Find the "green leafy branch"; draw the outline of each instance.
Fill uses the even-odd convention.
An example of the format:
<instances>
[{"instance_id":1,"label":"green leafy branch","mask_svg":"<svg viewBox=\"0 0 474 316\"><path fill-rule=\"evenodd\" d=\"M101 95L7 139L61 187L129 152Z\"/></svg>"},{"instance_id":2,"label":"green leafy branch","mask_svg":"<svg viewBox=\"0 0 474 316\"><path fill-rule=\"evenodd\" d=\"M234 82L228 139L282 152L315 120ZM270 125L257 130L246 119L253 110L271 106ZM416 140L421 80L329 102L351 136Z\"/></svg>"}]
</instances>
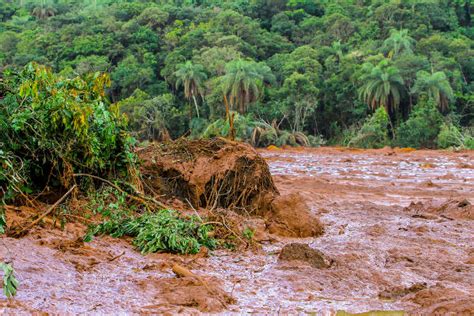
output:
<instances>
[{"instance_id":1,"label":"green leafy branch","mask_svg":"<svg viewBox=\"0 0 474 316\"><path fill-rule=\"evenodd\" d=\"M4 295L8 298L14 297L17 293L17 291L19 283L15 276L15 272L13 266L9 263L8 263L2 262L4 263L0 263L0 267L3 271L4 272L3 279L3 291Z\"/></svg>"}]
</instances>

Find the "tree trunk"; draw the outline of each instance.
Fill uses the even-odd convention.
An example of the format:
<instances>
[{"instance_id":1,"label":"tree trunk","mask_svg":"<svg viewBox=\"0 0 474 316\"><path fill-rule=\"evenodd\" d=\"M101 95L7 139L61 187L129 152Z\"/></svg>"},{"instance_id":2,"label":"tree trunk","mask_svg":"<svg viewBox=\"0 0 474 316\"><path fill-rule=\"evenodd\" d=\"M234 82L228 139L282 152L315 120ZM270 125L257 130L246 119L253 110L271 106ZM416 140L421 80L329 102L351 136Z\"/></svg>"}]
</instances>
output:
<instances>
[{"instance_id":1,"label":"tree trunk","mask_svg":"<svg viewBox=\"0 0 474 316\"><path fill-rule=\"evenodd\" d=\"M226 109L226 120L230 121L229 122L230 129L229 134L229 136L232 141L235 139L234 120L234 115L230 113L229 105L228 102L227 97L224 93L224 101Z\"/></svg>"},{"instance_id":2,"label":"tree trunk","mask_svg":"<svg viewBox=\"0 0 474 316\"><path fill-rule=\"evenodd\" d=\"M192 98L193 98L196 111L198 119L200 117L199 112L197 101L193 92L190 94L192 94Z\"/></svg>"}]
</instances>

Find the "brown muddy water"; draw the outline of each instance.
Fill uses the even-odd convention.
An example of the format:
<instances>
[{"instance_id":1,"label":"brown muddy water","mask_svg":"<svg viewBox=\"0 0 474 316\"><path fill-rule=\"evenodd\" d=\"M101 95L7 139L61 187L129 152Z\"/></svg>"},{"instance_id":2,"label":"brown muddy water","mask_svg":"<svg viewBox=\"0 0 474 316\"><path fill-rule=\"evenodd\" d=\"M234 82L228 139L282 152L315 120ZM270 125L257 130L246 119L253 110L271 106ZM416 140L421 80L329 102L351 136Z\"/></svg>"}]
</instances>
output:
<instances>
[{"instance_id":1,"label":"brown muddy water","mask_svg":"<svg viewBox=\"0 0 474 316\"><path fill-rule=\"evenodd\" d=\"M367 151L330 148L317 149L261 151L268 163L281 194L300 193L314 212L319 215L326 228L325 234L317 238L296 239L280 238L264 243L261 251L240 253L223 250L213 252L209 257L156 254L144 256L135 251L128 240L101 237L86 245L76 240L85 230L76 224L68 224L65 230L37 230L20 239L1 238L0 257L12 260L20 283L18 295L12 300L0 299L0 312L10 314L28 314L36 312L86 314L147 313L179 313L196 314L203 310L213 311L214 302L205 300L202 286L178 282L170 268L171 263L178 263L220 285L237 300L220 313L296 314L311 313L334 315L338 311L357 313L379 310L388 311L404 311L410 314L474 314L474 208L474 152L417 151L384 149ZM278 255L282 247L291 242L306 243L325 254L333 263L329 269L318 269L301 262L279 262Z\"/></svg>"}]
</instances>

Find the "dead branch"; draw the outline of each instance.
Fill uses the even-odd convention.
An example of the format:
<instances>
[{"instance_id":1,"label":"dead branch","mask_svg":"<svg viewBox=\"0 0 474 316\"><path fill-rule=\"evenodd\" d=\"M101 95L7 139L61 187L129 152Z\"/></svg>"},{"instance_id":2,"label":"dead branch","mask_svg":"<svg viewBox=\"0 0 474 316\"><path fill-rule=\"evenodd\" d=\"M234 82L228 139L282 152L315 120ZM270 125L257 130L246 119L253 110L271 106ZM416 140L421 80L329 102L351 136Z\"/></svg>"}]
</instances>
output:
<instances>
[{"instance_id":1,"label":"dead branch","mask_svg":"<svg viewBox=\"0 0 474 316\"><path fill-rule=\"evenodd\" d=\"M15 235L17 236L21 236L28 232L31 228L38 224L41 220L52 212L58 205L64 201L64 199L78 186L75 184L58 200L45 212L25 228Z\"/></svg>"}]
</instances>

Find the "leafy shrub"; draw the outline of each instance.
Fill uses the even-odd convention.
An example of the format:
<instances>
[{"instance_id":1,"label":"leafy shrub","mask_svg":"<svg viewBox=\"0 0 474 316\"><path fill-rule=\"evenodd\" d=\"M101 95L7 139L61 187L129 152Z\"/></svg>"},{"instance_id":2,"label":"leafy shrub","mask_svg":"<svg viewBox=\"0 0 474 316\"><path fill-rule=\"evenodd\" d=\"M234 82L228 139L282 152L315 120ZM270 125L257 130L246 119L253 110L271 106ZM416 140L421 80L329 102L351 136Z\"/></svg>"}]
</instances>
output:
<instances>
[{"instance_id":1,"label":"leafy shrub","mask_svg":"<svg viewBox=\"0 0 474 316\"><path fill-rule=\"evenodd\" d=\"M443 123L440 129L440 131L437 137L437 144L439 148L458 147L463 145L462 136L461 132L456 126L451 123Z\"/></svg>"},{"instance_id":2,"label":"leafy shrub","mask_svg":"<svg viewBox=\"0 0 474 316\"><path fill-rule=\"evenodd\" d=\"M356 122L347 128L341 129L341 132L335 137L329 140L330 145L335 145L350 146L352 138L353 139L355 139L361 128L363 122Z\"/></svg>"},{"instance_id":3,"label":"leafy shrub","mask_svg":"<svg viewBox=\"0 0 474 316\"><path fill-rule=\"evenodd\" d=\"M1 264L0 262L0 267L3 271L4 275L3 276L3 291L4 295L8 298L15 296L17 292L17 290L19 283L15 276L15 272L12 265L9 263L2 262Z\"/></svg>"},{"instance_id":4,"label":"leafy shrub","mask_svg":"<svg viewBox=\"0 0 474 316\"><path fill-rule=\"evenodd\" d=\"M326 140L320 135L316 136L310 135L307 136L310 146L313 147L318 147L322 146L326 144Z\"/></svg>"},{"instance_id":5,"label":"leafy shrub","mask_svg":"<svg viewBox=\"0 0 474 316\"><path fill-rule=\"evenodd\" d=\"M390 120L388 115L383 107L379 107L374 113L373 115L367 118L362 126L355 136L351 138L347 145L351 146L365 148L381 148L389 144L388 127Z\"/></svg>"},{"instance_id":6,"label":"leafy shrub","mask_svg":"<svg viewBox=\"0 0 474 316\"><path fill-rule=\"evenodd\" d=\"M464 146L468 149L474 150L474 137L472 136L470 136L465 142Z\"/></svg>"},{"instance_id":7,"label":"leafy shrub","mask_svg":"<svg viewBox=\"0 0 474 316\"><path fill-rule=\"evenodd\" d=\"M54 74L48 68L31 63L19 72L5 71L4 80L0 88L0 95L4 96L0 101L0 144L2 149L0 153L0 191L5 191L10 196L22 192L26 192L36 184L38 188L45 185L53 186L68 185L73 173L86 173L113 176L124 176L127 169L133 162L135 157L130 148L133 141L126 132L126 121L113 106L109 106L105 96L105 89L110 83L108 76L99 73L68 79ZM50 179L50 183L45 183L45 179Z\"/></svg>"},{"instance_id":8,"label":"leafy shrub","mask_svg":"<svg viewBox=\"0 0 474 316\"><path fill-rule=\"evenodd\" d=\"M439 112L433 100L421 100L419 104L415 106L408 119L398 127L396 135L397 135L397 144L402 147L427 148L434 148L436 144L436 139L440 131L443 120L442 116Z\"/></svg>"},{"instance_id":9,"label":"leafy shrub","mask_svg":"<svg viewBox=\"0 0 474 316\"><path fill-rule=\"evenodd\" d=\"M457 126L452 123L443 123L437 138L437 144L439 148L462 147L470 149L474 149L474 138L468 129L461 131Z\"/></svg>"}]
</instances>

